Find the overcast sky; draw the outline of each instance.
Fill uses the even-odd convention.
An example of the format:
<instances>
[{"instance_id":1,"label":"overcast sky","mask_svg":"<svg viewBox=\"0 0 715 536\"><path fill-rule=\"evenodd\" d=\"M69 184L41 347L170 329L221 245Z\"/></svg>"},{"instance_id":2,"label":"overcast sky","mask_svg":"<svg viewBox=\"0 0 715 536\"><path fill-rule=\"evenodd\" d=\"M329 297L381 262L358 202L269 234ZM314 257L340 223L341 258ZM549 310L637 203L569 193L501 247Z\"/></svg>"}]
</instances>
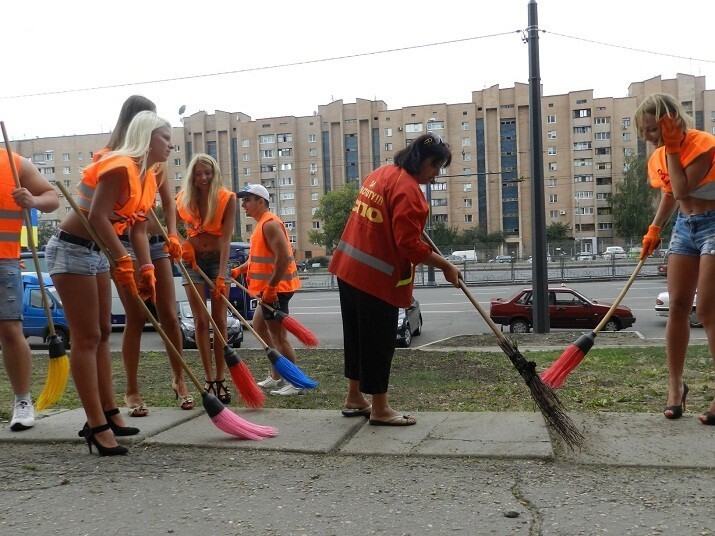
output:
<instances>
[{"instance_id":1,"label":"overcast sky","mask_svg":"<svg viewBox=\"0 0 715 536\"><path fill-rule=\"evenodd\" d=\"M358 98L384 100L390 108L436 103L470 102L472 91L496 85L512 87L515 82L529 83L528 47L518 33L528 25L528 0L471 1L467 0L365 0L349 4L330 1L296 1L206 0L188 3L162 0L126 0L122 2L35 0L3 3L3 74L0 86L0 115L12 139L107 132L112 128L124 98L137 92L157 102L159 114L179 127L179 107L186 105L186 115L199 111L243 112L255 119L284 115L305 116L337 98L349 103ZM540 70L544 96L594 88L596 97L626 97L628 84L659 75L669 79L680 73L707 76L707 89L715 88L715 0L603 0L587 2L575 0L539 0Z\"/></svg>"}]
</instances>

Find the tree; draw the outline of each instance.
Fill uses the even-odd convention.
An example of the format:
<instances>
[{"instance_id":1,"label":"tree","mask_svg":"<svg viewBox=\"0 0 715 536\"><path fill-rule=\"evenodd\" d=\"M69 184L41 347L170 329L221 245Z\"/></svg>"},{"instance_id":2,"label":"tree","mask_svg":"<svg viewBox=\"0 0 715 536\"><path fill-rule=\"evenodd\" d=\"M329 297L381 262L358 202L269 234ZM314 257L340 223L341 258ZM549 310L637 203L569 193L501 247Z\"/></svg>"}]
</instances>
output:
<instances>
[{"instance_id":1,"label":"tree","mask_svg":"<svg viewBox=\"0 0 715 536\"><path fill-rule=\"evenodd\" d=\"M572 233L572 229L570 224L559 222L552 222L546 229L546 235L547 243L554 248L559 248L563 251L572 249L574 240Z\"/></svg>"},{"instance_id":2,"label":"tree","mask_svg":"<svg viewBox=\"0 0 715 536\"><path fill-rule=\"evenodd\" d=\"M40 248L46 245L49 240L55 233L57 229L56 226L46 221L40 220L38 224L38 235L36 247Z\"/></svg>"},{"instance_id":3,"label":"tree","mask_svg":"<svg viewBox=\"0 0 715 536\"><path fill-rule=\"evenodd\" d=\"M432 237L433 241L443 252L445 247L451 247L456 243L458 243L458 230L454 227L449 227L443 222L437 222L433 224Z\"/></svg>"},{"instance_id":4,"label":"tree","mask_svg":"<svg viewBox=\"0 0 715 536\"><path fill-rule=\"evenodd\" d=\"M480 251L482 257L486 260L503 244L506 242L506 237L503 231L497 231L489 233L487 229L478 226L473 228L463 231L460 237L461 241L474 245L475 250Z\"/></svg>"},{"instance_id":5,"label":"tree","mask_svg":"<svg viewBox=\"0 0 715 536\"><path fill-rule=\"evenodd\" d=\"M331 254L339 241L355 202L358 191L358 185L354 183L348 183L341 189L332 191L322 196L319 203L319 207L314 214L314 218L322 221L322 230L311 230L308 236L311 243L324 246L327 252Z\"/></svg>"},{"instance_id":6,"label":"tree","mask_svg":"<svg viewBox=\"0 0 715 536\"><path fill-rule=\"evenodd\" d=\"M658 195L658 190L654 189L649 186L647 175L647 161L645 155L627 157L624 167L624 180L616 185L616 191L612 197L613 224L615 233L620 237L624 239L645 233L653 218L656 209L654 203L655 199Z\"/></svg>"}]
</instances>

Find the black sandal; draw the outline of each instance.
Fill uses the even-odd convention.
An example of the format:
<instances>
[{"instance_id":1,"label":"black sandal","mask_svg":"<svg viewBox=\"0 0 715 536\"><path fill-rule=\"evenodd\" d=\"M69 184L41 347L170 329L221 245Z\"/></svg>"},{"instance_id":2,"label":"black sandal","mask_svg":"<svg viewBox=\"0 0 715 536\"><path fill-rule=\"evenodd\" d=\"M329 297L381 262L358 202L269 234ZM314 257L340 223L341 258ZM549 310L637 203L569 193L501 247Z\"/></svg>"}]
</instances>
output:
<instances>
[{"instance_id":1,"label":"black sandal","mask_svg":"<svg viewBox=\"0 0 715 536\"><path fill-rule=\"evenodd\" d=\"M230 404L231 400L231 395L228 389L225 384L225 379L223 380L217 380L214 382L215 388L215 393L218 399L224 404Z\"/></svg>"}]
</instances>

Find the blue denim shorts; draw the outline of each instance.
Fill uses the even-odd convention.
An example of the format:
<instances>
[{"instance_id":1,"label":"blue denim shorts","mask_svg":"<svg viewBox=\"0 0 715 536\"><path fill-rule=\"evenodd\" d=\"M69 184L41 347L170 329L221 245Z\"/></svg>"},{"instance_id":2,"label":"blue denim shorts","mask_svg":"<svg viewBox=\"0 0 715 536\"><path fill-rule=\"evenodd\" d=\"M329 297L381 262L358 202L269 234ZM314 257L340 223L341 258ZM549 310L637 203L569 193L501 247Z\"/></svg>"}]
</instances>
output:
<instances>
[{"instance_id":1,"label":"blue denim shorts","mask_svg":"<svg viewBox=\"0 0 715 536\"><path fill-rule=\"evenodd\" d=\"M51 275L67 273L73 274L93 276L104 273L109 272L109 264L107 259L102 253L84 246L70 243L53 236L50 239L45 249L45 255L48 273Z\"/></svg>"},{"instance_id":2,"label":"blue denim shorts","mask_svg":"<svg viewBox=\"0 0 715 536\"><path fill-rule=\"evenodd\" d=\"M672 233L669 249L669 253L673 254L693 256L710 255L715 255L715 210L712 210L690 216L685 215L679 212Z\"/></svg>"},{"instance_id":3,"label":"blue denim shorts","mask_svg":"<svg viewBox=\"0 0 715 536\"><path fill-rule=\"evenodd\" d=\"M228 287L230 272L228 264L224 267L223 274L220 270L220 261L217 259L201 259L199 254L197 254L197 264L201 270L205 273L212 282L215 282L219 275L223 275L226 281ZM206 282L198 271L193 270L191 266L185 263L185 266L191 280L195 285L202 284L206 284ZM187 286L188 282L182 274L182 285Z\"/></svg>"},{"instance_id":4,"label":"blue denim shorts","mask_svg":"<svg viewBox=\"0 0 715 536\"><path fill-rule=\"evenodd\" d=\"M169 255L164 248L164 241L162 240L152 242L152 240L156 240L157 235L151 235L149 247L150 255L150 259L153 261L158 259L169 258ZM122 243L128 253L131 257L133 261L137 262L136 256L130 242L122 239Z\"/></svg>"},{"instance_id":5,"label":"blue denim shorts","mask_svg":"<svg viewBox=\"0 0 715 536\"><path fill-rule=\"evenodd\" d=\"M15 259L0 259L0 320L22 320L23 300L23 287L21 279L21 271L19 265L19 261Z\"/></svg>"}]
</instances>

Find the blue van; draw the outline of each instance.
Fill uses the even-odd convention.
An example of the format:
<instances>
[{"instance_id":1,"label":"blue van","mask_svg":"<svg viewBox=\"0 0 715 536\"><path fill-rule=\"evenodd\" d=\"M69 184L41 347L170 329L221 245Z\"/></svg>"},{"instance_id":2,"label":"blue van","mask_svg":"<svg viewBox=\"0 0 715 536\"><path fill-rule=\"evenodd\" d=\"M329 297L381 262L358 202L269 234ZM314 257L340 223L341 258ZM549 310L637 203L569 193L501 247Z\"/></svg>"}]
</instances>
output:
<instances>
[{"instance_id":1,"label":"blue van","mask_svg":"<svg viewBox=\"0 0 715 536\"><path fill-rule=\"evenodd\" d=\"M49 329L45 312L38 278L36 272L22 272L23 294L23 334L26 338L31 336L40 337L46 342L49 336ZM56 334L62 342L65 349L70 348L70 333L61 300L49 275L43 272L43 281L50 306L51 314Z\"/></svg>"},{"instance_id":2,"label":"blue van","mask_svg":"<svg viewBox=\"0 0 715 536\"><path fill-rule=\"evenodd\" d=\"M250 297L240 288L235 285L231 285L229 291L229 300L232 304L246 320L252 320L254 315L257 304L257 300ZM229 261L230 267L233 268L245 262L249 258L250 244L246 242L231 242L230 246ZM241 275L238 280L242 285L247 286L246 283L245 275Z\"/></svg>"}]
</instances>

